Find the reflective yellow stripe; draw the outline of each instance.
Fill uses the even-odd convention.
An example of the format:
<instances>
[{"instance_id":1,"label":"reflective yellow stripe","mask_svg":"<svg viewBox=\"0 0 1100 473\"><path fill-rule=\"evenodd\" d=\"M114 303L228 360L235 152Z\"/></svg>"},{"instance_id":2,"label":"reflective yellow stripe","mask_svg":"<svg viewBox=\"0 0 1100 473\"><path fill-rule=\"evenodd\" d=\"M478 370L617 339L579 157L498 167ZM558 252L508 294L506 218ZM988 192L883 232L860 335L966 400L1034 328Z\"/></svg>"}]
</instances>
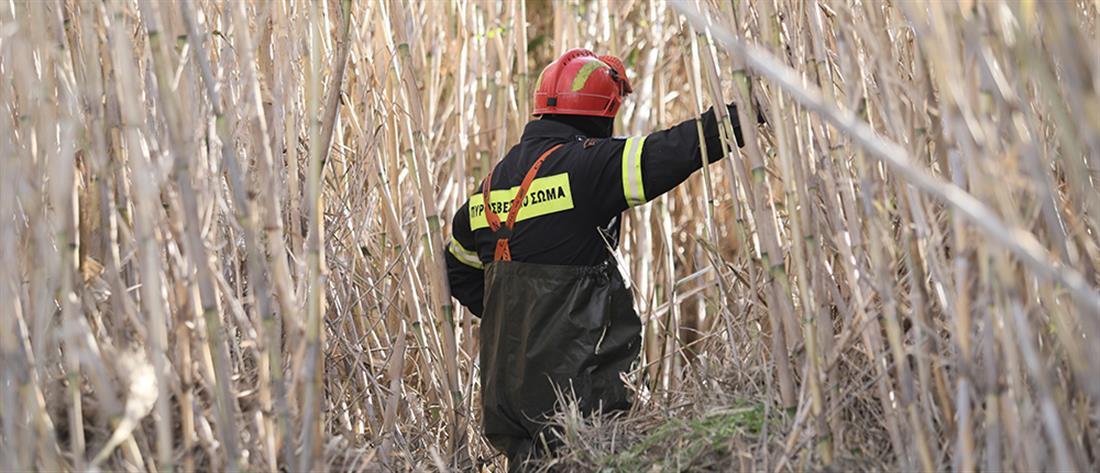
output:
<instances>
[{"instance_id":1,"label":"reflective yellow stripe","mask_svg":"<svg viewBox=\"0 0 1100 473\"><path fill-rule=\"evenodd\" d=\"M572 209L574 208L569 179L569 175L565 173L560 173L555 175L534 179L527 193L516 220L517 222L536 217ZM510 189L492 190L491 195L491 205L494 211L502 221L506 220L512 202L519 189L519 185ZM470 197L468 209L470 217L471 230L485 228L489 226L485 216L483 199L480 193Z\"/></svg>"},{"instance_id":2,"label":"reflective yellow stripe","mask_svg":"<svg viewBox=\"0 0 1100 473\"><path fill-rule=\"evenodd\" d=\"M644 187L642 179L641 158L644 143L646 136L640 136L627 139L623 152L622 159L622 179L624 194L628 206L634 206L642 204L646 202Z\"/></svg>"},{"instance_id":3,"label":"reflective yellow stripe","mask_svg":"<svg viewBox=\"0 0 1100 473\"><path fill-rule=\"evenodd\" d=\"M468 250L461 245L457 240L452 237L449 247L450 253L459 261L468 266L470 266L476 269L483 269L483 265L478 255L474 252Z\"/></svg>"},{"instance_id":4,"label":"reflective yellow stripe","mask_svg":"<svg viewBox=\"0 0 1100 473\"><path fill-rule=\"evenodd\" d=\"M571 89L574 93L582 90L592 72L601 68L609 66L598 60L591 60L593 61L586 62L578 72L571 85Z\"/></svg>"}]
</instances>

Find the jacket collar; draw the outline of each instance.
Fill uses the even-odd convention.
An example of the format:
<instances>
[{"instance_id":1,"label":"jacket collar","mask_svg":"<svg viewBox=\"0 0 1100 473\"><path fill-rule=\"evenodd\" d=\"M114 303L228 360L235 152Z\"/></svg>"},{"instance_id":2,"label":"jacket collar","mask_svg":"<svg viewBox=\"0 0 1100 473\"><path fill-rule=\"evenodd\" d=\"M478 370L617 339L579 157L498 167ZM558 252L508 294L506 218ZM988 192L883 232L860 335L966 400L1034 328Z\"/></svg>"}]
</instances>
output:
<instances>
[{"instance_id":1,"label":"jacket collar","mask_svg":"<svg viewBox=\"0 0 1100 473\"><path fill-rule=\"evenodd\" d=\"M522 141L552 138L563 139L583 139L585 136L582 131L568 124L551 120L536 119L531 121L525 126L522 137Z\"/></svg>"}]
</instances>

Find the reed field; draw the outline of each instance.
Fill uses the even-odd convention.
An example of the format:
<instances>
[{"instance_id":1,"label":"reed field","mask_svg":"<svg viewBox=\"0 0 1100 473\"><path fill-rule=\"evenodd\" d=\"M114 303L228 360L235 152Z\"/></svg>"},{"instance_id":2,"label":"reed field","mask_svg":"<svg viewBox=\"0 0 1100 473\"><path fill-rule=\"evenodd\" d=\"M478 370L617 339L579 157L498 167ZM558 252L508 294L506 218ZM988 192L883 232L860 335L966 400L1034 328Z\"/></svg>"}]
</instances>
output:
<instances>
[{"instance_id":1,"label":"reed field","mask_svg":"<svg viewBox=\"0 0 1100 473\"><path fill-rule=\"evenodd\" d=\"M621 56L635 89L617 118L617 135L642 135L696 116L715 104L737 102L747 144L738 149L723 126L726 156L666 195L626 213L620 253L644 327L642 356L626 378L637 400L627 416L583 418L566 398L556 419L564 444L542 467L556 471L792 471L815 470L1094 471L1100 468L1100 16L1100 1L718 0L180 0L6 0L0 8L0 471L503 471L505 463L480 435L477 319L450 298L443 259L452 216L519 136L532 111L532 89L542 67L571 47Z\"/></svg>"}]
</instances>

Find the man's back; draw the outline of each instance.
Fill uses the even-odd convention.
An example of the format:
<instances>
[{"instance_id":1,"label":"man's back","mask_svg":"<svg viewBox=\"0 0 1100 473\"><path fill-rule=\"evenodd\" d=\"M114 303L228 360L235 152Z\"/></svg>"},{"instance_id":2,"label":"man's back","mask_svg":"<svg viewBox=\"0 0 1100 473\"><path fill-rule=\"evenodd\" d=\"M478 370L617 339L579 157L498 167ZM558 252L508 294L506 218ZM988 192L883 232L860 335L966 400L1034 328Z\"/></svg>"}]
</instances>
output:
<instances>
[{"instance_id":1,"label":"man's back","mask_svg":"<svg viewBox=\"0 0 1100 473\"><path fill-rule=\"evenodd\" d=\"M580 131L559 122L540 120L531 122L526 128L521 142L511 149L492 174L491 193L493 210L504 219L508 213L515 191L534 162L541 154L558 144L563 144L546 158L530 187L520 212L510 241L513 260L543 264L568 265L593 265L604 261L608 255L605 244L596 227L608 228L612 210L606 203L609 197L600 185L608 171L600 168L612 161L595 157L601 150L593 149L597 140L586 137ZM489 227L483 207L483 197L480 192L470 198L465 207L479 256L486 262L492 258L496 237Z\"/></svg>"}]
</instances>

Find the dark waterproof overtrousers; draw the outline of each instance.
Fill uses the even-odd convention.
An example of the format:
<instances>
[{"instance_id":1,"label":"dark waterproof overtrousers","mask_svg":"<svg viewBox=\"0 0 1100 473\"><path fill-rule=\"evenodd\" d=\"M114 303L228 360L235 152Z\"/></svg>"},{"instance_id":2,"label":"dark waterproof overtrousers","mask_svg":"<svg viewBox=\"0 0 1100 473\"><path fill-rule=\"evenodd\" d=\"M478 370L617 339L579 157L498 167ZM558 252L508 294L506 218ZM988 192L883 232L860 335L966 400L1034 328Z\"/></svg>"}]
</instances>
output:
<instances>
[{"instance_id":1,"label":"dark waterproof overtrousers","mask_svg":"<svg viewBox=\"0 0 1100 473\"><path fill-rule=\"evenodd\" d=\"M553 437L546 434L546 419L556 408L556 390L576 398L582 413L628 409L629 401L620 373L628 370L639 352L641 324L633 306L631 294L618 271L611 262L595 266L558 266L496 260L488 265L485 274L484 310L481 329L481 377L484 432L491 445L509 456L510 471L521 471L523 461L531 455L540 453L544 445L553 448Z\"/></svg>"}]
</instances>

